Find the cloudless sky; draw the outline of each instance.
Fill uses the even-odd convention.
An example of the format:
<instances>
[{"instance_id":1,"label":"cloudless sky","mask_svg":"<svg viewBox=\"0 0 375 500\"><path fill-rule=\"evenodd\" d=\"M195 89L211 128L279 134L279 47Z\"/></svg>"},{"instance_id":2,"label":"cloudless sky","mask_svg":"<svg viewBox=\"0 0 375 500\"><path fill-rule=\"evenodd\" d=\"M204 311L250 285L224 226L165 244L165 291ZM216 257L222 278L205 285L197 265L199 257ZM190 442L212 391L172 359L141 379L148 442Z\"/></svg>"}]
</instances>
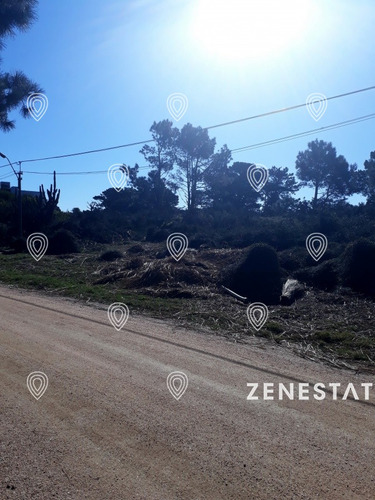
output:
<instances>
[{"instance_id":1,"label":"cloudless sky","mask_svg":"<svg viewBox=\"0 0 375 500\"><path fill-rule=\"evenodd\" d=\"M188 97L188 108L182 119L174 124L180 128L187 122L205 127L303 103L309 94L316 92L331 96L375 85L375 46L374 42L375 4L373 0L229 0L66 0L62 2L40 0L37 20L28 31L7 39L0 68L4 71L22 70L42 87L49 100L48 110L41 120L23 119L18 112L11 113L16 122L16 129L8 133L0 133L0 149L13 161L91 150L150 139L149 129L154 120L172 119L165 104L169 95L178 91ZM230 150L360 117L375 112L375 90L330 101L324 116L316 123L304 108L210 130L210 136L217 139L217 150L226 143ZM67 176L58 173L78 171L101 171L116 163L146 165L139 151L141 146L72 158L23 164L23 189L37 191L40 184L49 185L55 169L61 194L60 206L64 211L76 207L85 209L94 196L111 187L105 174ZM293 171L297 153L307 148L307 143L317 138L332 142L338 153L361 168L375 148L375 119L357 124L233 155L233 160L287 167ZM0 169L0 179L15 182L15 177L4 177L12 171L7 167Z\"/></svg>"}]
</instances>

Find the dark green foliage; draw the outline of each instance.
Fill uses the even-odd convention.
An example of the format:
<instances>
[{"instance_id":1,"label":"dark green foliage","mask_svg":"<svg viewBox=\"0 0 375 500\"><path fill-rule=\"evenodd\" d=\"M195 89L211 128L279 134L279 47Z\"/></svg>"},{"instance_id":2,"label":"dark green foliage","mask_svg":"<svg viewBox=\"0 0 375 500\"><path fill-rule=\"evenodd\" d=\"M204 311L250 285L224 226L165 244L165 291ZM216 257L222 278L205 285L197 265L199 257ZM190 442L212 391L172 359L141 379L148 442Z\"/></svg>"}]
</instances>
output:
<instances>
[{"instance_id":1,"label":"dark green foliage","mask_svg":"<svg viewBox=\"0 0 375 500\"><path fill-rule=\"evenodd\" d=\"M257 243L250 247L248 254L240 263L224 270L222 277L223 284L235 292L246 297L252 302L262 302L266 304L275 304L279 303L281 292L281 277L279 264L277 254L275 250L267 244Z\"/></svg>"},{"instance_id":2,"label":"dark green foliage","mask_svg":"<svg viewBox=\"0 0 375 500\"><path fill-rule=\"evenodd\" d=\"M27 251L26 238L13 238L11 241L11 248L17 253L21 253Z\"/></svg>"},{"instance_id":3,"label":"dark green foliage","mask_svg":"<svg viewBox=\"0 0 375 500\"><path fill-rule=\"evenodd\" d=\"M359 191L359 187L357 169L357 165L349 165L345 158L341 155L337 155L336 150L331 144L321 140L316 140L308 143L308 149L302 152L297 155L296 166L297 177L302 181L300 185L314 187L314 196L312 202L313 208L323 207L340 201L344 201L349 195Z\"/></svg>"},{"instance_id":4,"label":"dark green foliage","mask_svg":"<svg viewBox=\"0 0 375 500\"><path fill-rule=\"evenodd\" d=\"M79 248L76 239L73 234L69 231L64 229L60 229L53 234L49 239L49 244L47 253L54 255L59 255L71 253L79 253Z\"/></svg>"},{"instance_id":5,"label":"dark green foliage","mask_svg":"<svg viewBox=\"0 0 375 500\"><path fill-rule=\"evenodd\" d=\"M274 166L269 169L269 179L262 191L265 198L263 210L264 214L271 215L278 215L281 213L286 213L289 209L293 207L293 200L292 195L299 190L299 186L295 179L294 175L288 171L288 168L279 168Z\"/></svg>"},{"instance_id":6,"label":"dark green foliage","mask_svg":"<svg viewBox=\"0 0 375 500\"><path fill-rule=\"evenodd\" d=\"M334 234L338 230L340 229L342 223L340 219L337 215L330 212L325 212L320 215L319 222L319 232L324 234L328 237Z\"/></svg>"},{"instance_id":7,"label":"dark green foliage","mask_svg":"<svg viewBox=\"0 0 375 500\"><path fill-rule=\"evenodd\" d=\"M367 294L373 296L375 295L375 243L367 239L361 239L348 245L341 259L341 271L343 284L350 287L355 291Z\"/></svg>"},{"instance_id":8,"label":"dark green foliage","mask_svg":"<svg viewBox=\"0 0 375 500\"><path fill-rule=\"evenodd\" d=\"M29 111L26 104L28 95L32 93L42 92L41 88L27 77L23 72L17 71L13 73L3 72L0 71L0 130L7 132L15 127L14 120L10 120L9 113L19 107L24 117L29 117ZM36 18L36 10L37 0L7 0L0 2L0 50L4 48L4 38L8 36L14 36L17 30L26 30Z\"/></svg>"},{"instance_id":9,"label":"dark green foliage","mask_svg":"<svg viewBox=\"0 0 375 500\"><path fill-rule=\"evenodd\" d=\"M146 144L140 151L152 169L148 174L148 180L152 185L152 189L153 195L150 200L151 207L159 210L169 209L170 205L176 197L172 194L177 188L172 179L171 172L173 169L175 153L174 146L179 133L178 129L173 127L173 123L167 119L160 122L154 122L150 129L151 134L154 141L154 145Z\"/></svg>"},{"instance_id":10,"label":"dark green foliage","mask_svg":"<svg viewBox=\"0 0 375 500\"><path fill-rule=\"evenodd\" d=\"M212 239L207 237L207 234L203 233L199 233L192 236L189 240L189 248L199 249L200 248L215 248L215 243Z\"/></svg>"},{"instance_id":11,"label":"dark green foliage","mask_svg":"<svg viewBox=\"0 0 375 500\"><path fill-rule=\"evenodd\" d=\"M147 231L146 240L152 242L159 242L166 241L169 235L169 234L174 231L169 231L165 229L159 229L149 228Z\"/></svg>"},{"instance_id":12,"label":"dark green foliage","mask_svg":"<svg viewBox=\"0 0 375 500\"><path fill-rule=\"evenodd\" d=\"M280 266L283 269L292 273L304 267L306 264L307 257L306 256L306 249L299 247L294 247L283 251L278 253Z\"/></svg>"},{"instance_id":13,"label":"dark green foliage","mask_svg":"<svg viewBox=\"0 0 375 500\"><path fill-rule=\"evenodd\" d=\"M367 202L373 209L375 200L375 151L370 152L370 159L365 161L364 164L365 169L361 173L361 181L360 179L362 191L367 197Z\"/></svg>"},{"instance_id":14,"label":"dark green foliage","mask_svg":"<svg viewBox=\"0 0 375 500\"><path fill-rule=\"evenodd\" d=\"M8 240L8 228L6 224L0 223L0 245L6 244L6 243Z\"/></svg>"},{"instance_id":15,"label":"dark green foliage","mask_svg":"<svg viewBox=\"0 0 375 500\"><path fill-rule=\"evenodd\" d=\"M202 183L202 176L205 169L209 167L213 157L216 140L210 138L207 130L200 127L195 127L188 122L181 130L176 139L176 162L178 167L176 175L176 179L180 186L183 186L186 196L186 205L189 212L194 210L203 202Z\"/></svg>"},{"instance_id":16,"label":"dark green foliage","mask_svg":"<svg viewBox=\"0 0 375 500\"><path fill-rule=\"evenodd\" d=\"M6 36L14 36L17 29L23 31L29 27L36 18L36 12L37 0L8 0L0 2L0 39ZM0 40L0 49L4 43Z\"/></svg>"},{"instance_id":17,"label":"dark green foliage","mask_svg":"<svg viewBox=\"0 0 375 500\"><path fill-rule=\"evenodd\" d=\"M321 263L321 264L296 271L293 276L297 279L309 285L322 290L329 291L334 290L337 286L339 281L339 277L337 268L337 264L336 260L332 259Z\"/></svg>"},{"instance_id":18,"label":"dark green foliage","mask_svg":"<svg viewBox=\"0 0 375 500\"><path fill-rule=\"evenodd\" d=\"M315 333L314 338L319 341L322 346L326 343L330 344L337 343L349 342L352 343L353 341L353 334L343 331L345 332L339 332L333 331L335 332L327 331L320 331Z\"/></svg>"},{"instance_id":19,"label":"dark green foliage","mask_svg":"<svg viewBox=\"0 0 375 500\"><path fill-rule=\"evenodd\" d=\"M115 250L109 250L107 251L106 251L100 255L99 260L104 261L110 262L118 259L123 258L123 253L119 251Z\"/></svg>"}]
</instances>

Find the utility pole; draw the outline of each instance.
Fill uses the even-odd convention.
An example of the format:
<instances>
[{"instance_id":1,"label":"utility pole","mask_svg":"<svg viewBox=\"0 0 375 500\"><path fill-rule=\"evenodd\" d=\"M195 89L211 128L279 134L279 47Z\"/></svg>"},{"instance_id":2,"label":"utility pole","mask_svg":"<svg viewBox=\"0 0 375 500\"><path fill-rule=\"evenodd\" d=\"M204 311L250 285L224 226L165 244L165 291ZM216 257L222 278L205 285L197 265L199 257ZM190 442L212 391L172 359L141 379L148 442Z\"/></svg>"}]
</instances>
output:
<instances>
[{"instance_id":1,"label":"utility pole","mask_svg":"<svg viewBox=\"0 0 375 500\"><path fill-rule=\"evenodd\" d=\"M0 152L0 157L6 159L8 162L17 178L18 182L18 220L19 236L21 239L23 235L22 222L22 189L21 185L22 177L21 162L18 162L19 167L19 171L17 173L15 170L12 163L10 161L8 157L4 154Z\"/></svg>"},{"instance_id":2,"label":"utility pole","mask_svg":"<svg viewBox=\"0 0 375 500\"><path fill-rule=\"evenodd\" d=\"M23 226L22 201L22 190L21 185L22 177L21 162L19 162L19 170L17 174L18 184L18 206L19 226L19 237L22 238L23 236Z\"/></svg>"}]
</instances>

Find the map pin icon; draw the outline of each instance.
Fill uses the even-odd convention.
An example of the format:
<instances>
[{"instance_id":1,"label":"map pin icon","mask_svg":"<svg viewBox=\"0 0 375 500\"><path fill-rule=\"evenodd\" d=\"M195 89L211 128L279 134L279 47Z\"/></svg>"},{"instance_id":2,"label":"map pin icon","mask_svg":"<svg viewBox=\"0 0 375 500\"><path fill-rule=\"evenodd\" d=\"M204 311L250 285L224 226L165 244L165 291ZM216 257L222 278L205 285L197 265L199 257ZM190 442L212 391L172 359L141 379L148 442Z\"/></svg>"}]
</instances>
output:
<instances>
[{"instance_id":1,"label":"map pin icon","mask_svg":"<svg viewBox=\"0 0 375 500\"><path fill-rule=\"evenodd\" d=\"M325 235L321 233L311 233L306 239L306 247L311 257L317 262L323 255L327 249L328 245L328 241Z\"/></svg>"},{"instance_id":2,"label":"map pin icon","mask_svg":"<svg viewBox=\"0 0 375 500\"><path fill-rule=\"evenodd\" d=\"M46 374L42 372L36 371L37 372L32 372L28 375L26 383L29 390L33 397L38 400L43 396L48 386L48 378Z\"/></svg>"},{"instance_id":3,"label":"map pin icon","mask_svg":"<svg viewBox=\"0 0 375 500\"><path fill-rule=\"evenodd\" d=\"M254 302L248 306L247 311L247 316L250 323L254 328L258 331L263 327L266 322L268 318L269 312L267 307L265 304L258 302Z\"/></svg>"},{"instance_id":4,"label":"map pin icon","mask_svg":"<svg viewBox=\"0 0 375 500\"><path fill-rule=\"evenodd\" d=\"M320 93L312 93L307 97L306 102L307 109L311 117L316 121L320 120L324 114L327 108L327 99L325 95Z\"/></svg>"},{"instance_id":5,"label":"map pin icon","mask_svg":"<svg viewBox=\"0 0 375 500\"><path fill-rule=\"evenodd\" d=\"M175 399L178 400L182 397L186 390L188 386L188 378L185 373L177 371L176 372L172 372L168 375L167 380L167 386L170 392Z\"/></svg>"},{"instance_id":6,"label":"map pin icon","mask_svg":"<svg viewBox=\"0 0 375 500\"><path fill-rule=\"evenodd\" d=\"M32 257L38 262L45 254L47 250L48 246L48 238L42 233L33 233L28 236L26 244L29 252Z\"/></svg>"},{"instance_id":7,"label":"map pin icon","mask_svg":"<svg viewBox=\"0 0 375 500\"><path fill-rule=\"evenodd\" d=\"M129 317L129 310L127 305L123 303L117 302L111 304L108 308L107 313L109 320L113 327L118 331L122 329L126 323Z\"/></svg>"},{"instance_id":8,"label":"map pin icon","mask_svg":"<svg viewBox=\"0 0 375 500\"><path fill-rule=\"evenodd\" d=\"M122 190L127 184L129 179L129 170L127 166L123 164L114 164L108 168L107 176L113 188L118 192Z\"/></svg>"},{"instance_id":9,"label":"map pin icon","mask_svg":"<svg viewBox=\"0 0 375 500\"><path fill-rule=\"evenodd\" d=\"M47 96L41 93L34 93L29 95L26 102L26 106L29 112L35 121L39 121L43 117L46 112L48 108L48 100Z\"/></svg>"},{"instance_id":10,"label":"map pin icon","mask_svg":"<svg viewBox=\"0 0 375 500\"><path fill-rule=\"evenodd\" d=\"M179 121L183 117L187 110L188 106L188 100L185 94L179 93L173 93L168 96L167 101L167 108L169 112L174 119L174 120Z\"/></svg>"},{"instance_id":11,"label":"map pin icon","mask_svg":"<svg viewBox=\"0 0 375 500\"><path fill-rule=\"evenodd\" d=\"M269 174L268 169L264 165L260 164L254 164L249 166L247 172L247 178L250 184L256 192L260 192L263 187L264 187L268 180Z\"/></svg>"},{"instance_id":12,"label":"map pin icon","mask_svg":"<svg viewBox=\"0 0 375 500\"><path fill-rule=\"evenodd\" d=\"M174 233L169 235L167 239L166 245L169 252L174 259L178 262L184 255L188 247L188 238L184 234L180 233Z\"/></svg>"}]
</instances>

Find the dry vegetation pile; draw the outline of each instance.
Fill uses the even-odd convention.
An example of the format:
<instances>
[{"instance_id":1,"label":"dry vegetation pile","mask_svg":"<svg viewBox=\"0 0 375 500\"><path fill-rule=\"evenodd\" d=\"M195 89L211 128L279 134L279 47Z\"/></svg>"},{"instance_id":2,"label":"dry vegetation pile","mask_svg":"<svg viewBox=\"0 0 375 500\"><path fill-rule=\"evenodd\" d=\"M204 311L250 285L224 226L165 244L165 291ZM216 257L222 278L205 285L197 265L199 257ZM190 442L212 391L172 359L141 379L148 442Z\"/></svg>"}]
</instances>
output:
<instances>
[{"instance_id":1,"label":"dry vegetation pile","mask_svg":"<svg viewBox=\"0 0 375 500\"><path fill-rule=\"evenodd\" d=\"M158 317L175 319L180 325L210 330L237 342L245 342L253 335L265 337L290 349L307 358L357 370L375 370L375 301L347 288L339 287L332 291L325 291L308 285L304 296L289 306L276 304L269 306L269 319L259 333L250 326L246 312L247 304L227 294L222 287L223 270L246 259L249 249L189 249L178 263L170 256L164 244L138 243L104 250L100 247L87 249L79 254L56 256L46 255L40 262L35 262L28 254L18 255L0 255L0 281L78 298L89 303L101 302L107 304L116 301L124 301L133 312L144 312ZM292 273L281 267L283 284Z\"/></svg>"}]
</instances>

